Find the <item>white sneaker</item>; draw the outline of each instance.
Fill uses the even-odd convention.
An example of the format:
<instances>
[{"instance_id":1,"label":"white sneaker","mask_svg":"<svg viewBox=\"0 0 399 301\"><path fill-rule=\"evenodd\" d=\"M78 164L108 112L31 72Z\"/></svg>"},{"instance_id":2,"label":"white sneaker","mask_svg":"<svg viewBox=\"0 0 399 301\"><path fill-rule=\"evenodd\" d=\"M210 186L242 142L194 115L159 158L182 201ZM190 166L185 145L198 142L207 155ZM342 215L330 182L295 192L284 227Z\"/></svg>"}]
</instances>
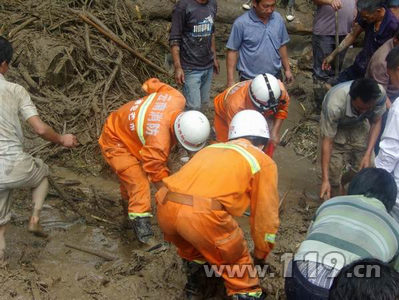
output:
<instances>
[{"instance_id":1,"label":"white sneaker","mask_svg":"<svg viewBox=\"0 0 399 301\"><path fill-rule=\"evenodd\" d=\"M288 7L287 9L286 18L289 22L293 21L295 18L294 12L294 8L292 7Z\"/></svg>"}]
</instances>

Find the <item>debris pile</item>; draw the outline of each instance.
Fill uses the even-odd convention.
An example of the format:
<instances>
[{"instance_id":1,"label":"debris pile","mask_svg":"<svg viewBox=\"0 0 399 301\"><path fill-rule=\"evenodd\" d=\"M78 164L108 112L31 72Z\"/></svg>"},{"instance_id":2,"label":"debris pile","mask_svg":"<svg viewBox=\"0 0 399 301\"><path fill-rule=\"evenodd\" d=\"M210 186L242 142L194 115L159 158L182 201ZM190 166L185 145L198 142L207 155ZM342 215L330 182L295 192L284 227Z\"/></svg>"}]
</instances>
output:
<instances>
[{"instance_id":1,"label":"debris pile","mask_svg":"<svg viewBox=\"0 0 399 301\"><path fill-rule=\"evenodd\" d=\"M74 159L83 158L83 165L90 165L94 159L93 152L97 151L97 139L100 135L103 123L108 114L123 103L141 95L141 82L150 77L156 76L167 83L171 78L162 68L167 50L167 42L169 22L165 21L152 22L142 18L139 8L134 6L131 1L125 0L108 1L104 0L88 1L79 0L20 1L4 1L0 6L0 18L2 22L0 34L12 42L14 49L13 63L7 76L13 81L21 84L27 88L40 113L43 120L62 133L68 132L76 134L81 145L77 150L70 152L39 139L32 140L27 146L31 153L46 159L50 157L68 155ZM31 134L27 133L27 138L34 138Z\"/></svg>"}]
</instances>

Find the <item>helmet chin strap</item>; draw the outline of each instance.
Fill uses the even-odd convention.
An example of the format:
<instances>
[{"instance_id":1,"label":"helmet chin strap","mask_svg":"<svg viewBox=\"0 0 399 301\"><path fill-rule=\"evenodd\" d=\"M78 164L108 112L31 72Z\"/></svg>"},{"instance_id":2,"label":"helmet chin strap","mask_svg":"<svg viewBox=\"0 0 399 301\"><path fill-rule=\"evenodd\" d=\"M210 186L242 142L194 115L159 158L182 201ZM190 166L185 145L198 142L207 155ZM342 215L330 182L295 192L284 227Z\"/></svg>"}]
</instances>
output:
<instances>
[{"instance_id":1,"label":"helmet chin strap","mask_svg":"<svg viewBox=\"0 0 399 301\"><path fill-rule=\"evenodd\" d=\"M270 101L275 102L276 99L275 98L274 93L271 87L271 85L268 78L266 74L263 74L263 76L265 80L266 85L268 89L269 95L269 103Z\"/></svg>"},{"instance_id":2,"label":"helmet chin strap","mask_svg":"<svg viewBox=\"0 0 399 301\"><path fill-rule=\"evenodd\" d=\"M263 74L263 76L265 80L266 85L268 89L269 95L268 105L268 109L270 109L274 111L275 113L277 110L278 102L275 97L273 90L272 90L270 82L266 74ZM260 105L262 105L261 103Z\"/></svg>"},{"instance_id":3,"label":"helmet chin strap","mask_svg":"<svg viewBox=\"0 0 399 301\"><path fill-rule=\"evenodd\" d=\"M277 112L278 102L276 99L269 80L266 74L263 74L267 88L268 88L269 95L269 99L267 103L267 105L262 104L261 102L257 100L250 86L249 92L250 90L250 97L253 102L257 108L261 110L263 112L268 110L272 110L274 113Z\"/></svg>"}]
</instances>

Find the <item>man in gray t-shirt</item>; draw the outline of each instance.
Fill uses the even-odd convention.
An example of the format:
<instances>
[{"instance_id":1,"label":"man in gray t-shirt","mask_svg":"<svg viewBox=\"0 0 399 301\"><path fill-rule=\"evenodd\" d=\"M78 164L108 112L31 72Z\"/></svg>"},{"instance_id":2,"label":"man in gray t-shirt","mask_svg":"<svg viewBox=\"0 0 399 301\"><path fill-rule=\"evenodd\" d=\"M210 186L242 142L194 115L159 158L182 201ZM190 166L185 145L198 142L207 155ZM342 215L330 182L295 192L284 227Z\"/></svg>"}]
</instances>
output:
<instances>
[{"instance_id":1,"label":"man in gray t-shirt","mask_svg":"<svg viewBox=\"0 0 399 301\"><path fill-rule=\"evenodd\" d=\"M217 8L216 0L180 0L174 8L172 16L172 24L169 41L170 41L172 57L174 62L176 83L183 85L183 93L186 99L186 105L188 109L197 110L201 109L201 104L205 104L209 102L209 94L213 71L219 72L219 65L216 56L214 29L215 31L214 21L216 16Z\"/></svg>"},{"instance_id":2,"label":"man in gray t-shirt","mask_svg":"<svg viewBox=\"0 0 399 301\"><path fill-rule=\"evenodd\" d=\"M374 80L367 78L363 78L352 81L345 82L335 86L329 90L324 99L322 106L320 125L321 167L322 177L322 184L320 192L320 198L328 199L332 196L337 195L340 187L341 179L344 170L348 168L356 172L365 167L369 167L373 161L373 149L381 128L381 117L385 111L386 94L385 89Z\"/></svg>"}]
</instances>

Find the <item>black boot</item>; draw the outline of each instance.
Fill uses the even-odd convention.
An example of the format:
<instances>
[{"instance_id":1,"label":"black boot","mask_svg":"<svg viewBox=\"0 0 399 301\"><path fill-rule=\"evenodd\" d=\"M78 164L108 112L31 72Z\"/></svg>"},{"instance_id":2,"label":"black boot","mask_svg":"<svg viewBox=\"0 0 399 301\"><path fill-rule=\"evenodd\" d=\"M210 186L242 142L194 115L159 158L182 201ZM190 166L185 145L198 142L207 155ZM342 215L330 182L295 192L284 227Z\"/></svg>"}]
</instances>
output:
<instances>
[{"instance_id":1,"label":"black boot","mask_svg":"<svg viewBox=\"0 0 399 301\"><path fill-rule=\"evenodd\" d=\"M132 227L135 232L136 236L139 241L143 243L147 243L150 238L153 237L153 233L151 223L151 218L147 216L148 217L137 217L133 220L131 220Z\"/></svg>"},{"instance_id":2,"label":"black boot","mask_svg":"<svg viewBox=\"0 0 399 301\"><path fill-rule=\"evenodd\" d=\"M258 293L260 294L256 293L248 293L234 294L232 297L233 300L265 300L266 298L266 294L263 292Z\"/></svg>"},{"instance_id":3,"label":"black boot","mask_svg":"<svg viewBox=\"0 0 399 301\"><path fill-rule=\"evenodd\" d=\"M203 294L204 282L205 274L203 265L198 263L185 260L183 260L184 265L186 270L187 278L187 282L184 289L185 293L185 298L188 300L199 300L203 299Z\"/></svg>"}]
</instances>

